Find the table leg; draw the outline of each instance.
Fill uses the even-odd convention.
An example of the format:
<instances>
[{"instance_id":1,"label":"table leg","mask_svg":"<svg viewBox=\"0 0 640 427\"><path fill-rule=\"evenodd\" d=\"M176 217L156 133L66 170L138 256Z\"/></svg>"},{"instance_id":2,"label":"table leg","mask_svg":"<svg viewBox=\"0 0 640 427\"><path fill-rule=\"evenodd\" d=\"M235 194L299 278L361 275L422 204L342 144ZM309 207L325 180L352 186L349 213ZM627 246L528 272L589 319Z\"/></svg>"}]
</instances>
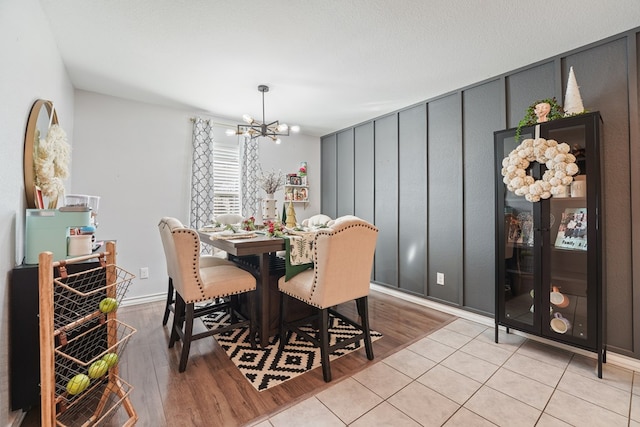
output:
<instances>
[{"instance_id":1,"label":"table leg","mask_svg":"<svg viewBox=\"0 0 640 427\"><path fill-rule=\"evenodd\" d=\"M270 313L269 300L269 287L270 265L270 253L262 253L259 258L260 279L258 284L259 292L259 308L260 306L259 314L260 320L258 328L261 347L266 347L269 343L269 317Z\"/></svg>"}]
</instances>

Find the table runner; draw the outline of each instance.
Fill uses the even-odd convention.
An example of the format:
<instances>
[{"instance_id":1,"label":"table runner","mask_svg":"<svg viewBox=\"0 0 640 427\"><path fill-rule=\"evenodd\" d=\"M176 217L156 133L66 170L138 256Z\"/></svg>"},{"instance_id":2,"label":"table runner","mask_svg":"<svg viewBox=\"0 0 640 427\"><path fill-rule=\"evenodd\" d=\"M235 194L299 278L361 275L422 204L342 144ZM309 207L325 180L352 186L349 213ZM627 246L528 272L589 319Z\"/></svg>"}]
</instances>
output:
<instances>
[{"instance_id":1,"label":"table runner","mask_svg":"<svg viewBox=\"0 0 640 427\"><path fill-rule=\"evenodd\" d=\"M285 273L285 281L289 280L296 275L310 268L313 268L313 246L315 233L312 232L308 233L298 233L295 235L284 236L286 249L285 264L286 268Z\"/></svg>"}]
</instances>

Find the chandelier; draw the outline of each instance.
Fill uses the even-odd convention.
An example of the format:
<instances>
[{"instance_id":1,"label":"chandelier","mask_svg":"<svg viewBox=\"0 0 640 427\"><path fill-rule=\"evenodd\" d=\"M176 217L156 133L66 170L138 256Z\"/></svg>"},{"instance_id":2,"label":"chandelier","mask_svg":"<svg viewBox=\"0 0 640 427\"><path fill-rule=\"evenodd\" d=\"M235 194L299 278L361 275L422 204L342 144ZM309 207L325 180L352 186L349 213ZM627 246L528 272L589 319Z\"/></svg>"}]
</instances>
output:
<instances>
[{"instance_id":1,"label":"chandelier","mask_svg":"<svg viewBox=\"0 0 640 427\"><path fill-rule=\"evenodd\" d=\"M232 129L226 132L231 135L235 134L244 136L253 139L260 137L267 137L273 140L276 144L280 144L281 142L280 136L289 136L291 131L295 132L299 131L299 126L294 126L290 127L284 123L280 124L278 120L268 123L267 123L265 119L264 94L269 91L269 87L265 85L258 85L258 91L262 93L262 122L257 121L247 114L243 114L243 119L247 124L238 124L235 133Z\"/></svg>"}]
</instances>

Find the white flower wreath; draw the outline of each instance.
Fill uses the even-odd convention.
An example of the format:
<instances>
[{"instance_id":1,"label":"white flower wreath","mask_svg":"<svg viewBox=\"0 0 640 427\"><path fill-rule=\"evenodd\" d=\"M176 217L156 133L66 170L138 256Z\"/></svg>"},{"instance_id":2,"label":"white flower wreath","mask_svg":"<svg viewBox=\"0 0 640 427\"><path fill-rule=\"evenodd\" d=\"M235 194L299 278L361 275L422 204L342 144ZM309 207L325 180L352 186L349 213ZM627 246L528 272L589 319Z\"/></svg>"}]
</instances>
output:
<instances>
[{"instance_id":1,"label":"white flower wreath","mask_svg":"<svg viewBox=\"0 0 640 427\"><path fill-rule=\"evenodd\" d=\"M579 170L575 156L570 153L570 148L568 144L542 138L526 139L507 156L502 161L502 170L503 182L507 185L507 189L519 196L524 196L529 202L537 202L541 199L547 199L562 192L564 187L568 185L573 181L573 177ZM531 176L527 175L526 171L533 160L546 165L547 169L544 173L541 180L536 180Z\"/></svg>"}]
</instances>

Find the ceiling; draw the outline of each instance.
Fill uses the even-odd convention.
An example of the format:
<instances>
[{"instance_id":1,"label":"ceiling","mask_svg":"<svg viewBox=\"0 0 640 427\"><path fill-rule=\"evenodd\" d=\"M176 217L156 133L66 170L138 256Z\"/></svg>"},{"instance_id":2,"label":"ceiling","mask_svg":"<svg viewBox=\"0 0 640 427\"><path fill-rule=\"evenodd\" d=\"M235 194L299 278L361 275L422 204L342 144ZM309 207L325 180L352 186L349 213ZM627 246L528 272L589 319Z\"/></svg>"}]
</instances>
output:
<instances>
[{"instance_id":1,"label":"ceiling","mask_svg":"<svg viewBox=\"0 0 640 427\"><path fill-rule=\"evenodd\" d=\"M588 0L317 0L40 0L74 88L150 103L193 110L195 114L208 114L228 119L230 124L240 123L243 112L262 119L261 95L256 86L266 83L272 89L264 95L266 120L300 125L304 134L320 136L413 104L640 26L640 0L618 0L611 2ZM579 84L581 70L574 70Z\"/></svg>"}]
</instances>

